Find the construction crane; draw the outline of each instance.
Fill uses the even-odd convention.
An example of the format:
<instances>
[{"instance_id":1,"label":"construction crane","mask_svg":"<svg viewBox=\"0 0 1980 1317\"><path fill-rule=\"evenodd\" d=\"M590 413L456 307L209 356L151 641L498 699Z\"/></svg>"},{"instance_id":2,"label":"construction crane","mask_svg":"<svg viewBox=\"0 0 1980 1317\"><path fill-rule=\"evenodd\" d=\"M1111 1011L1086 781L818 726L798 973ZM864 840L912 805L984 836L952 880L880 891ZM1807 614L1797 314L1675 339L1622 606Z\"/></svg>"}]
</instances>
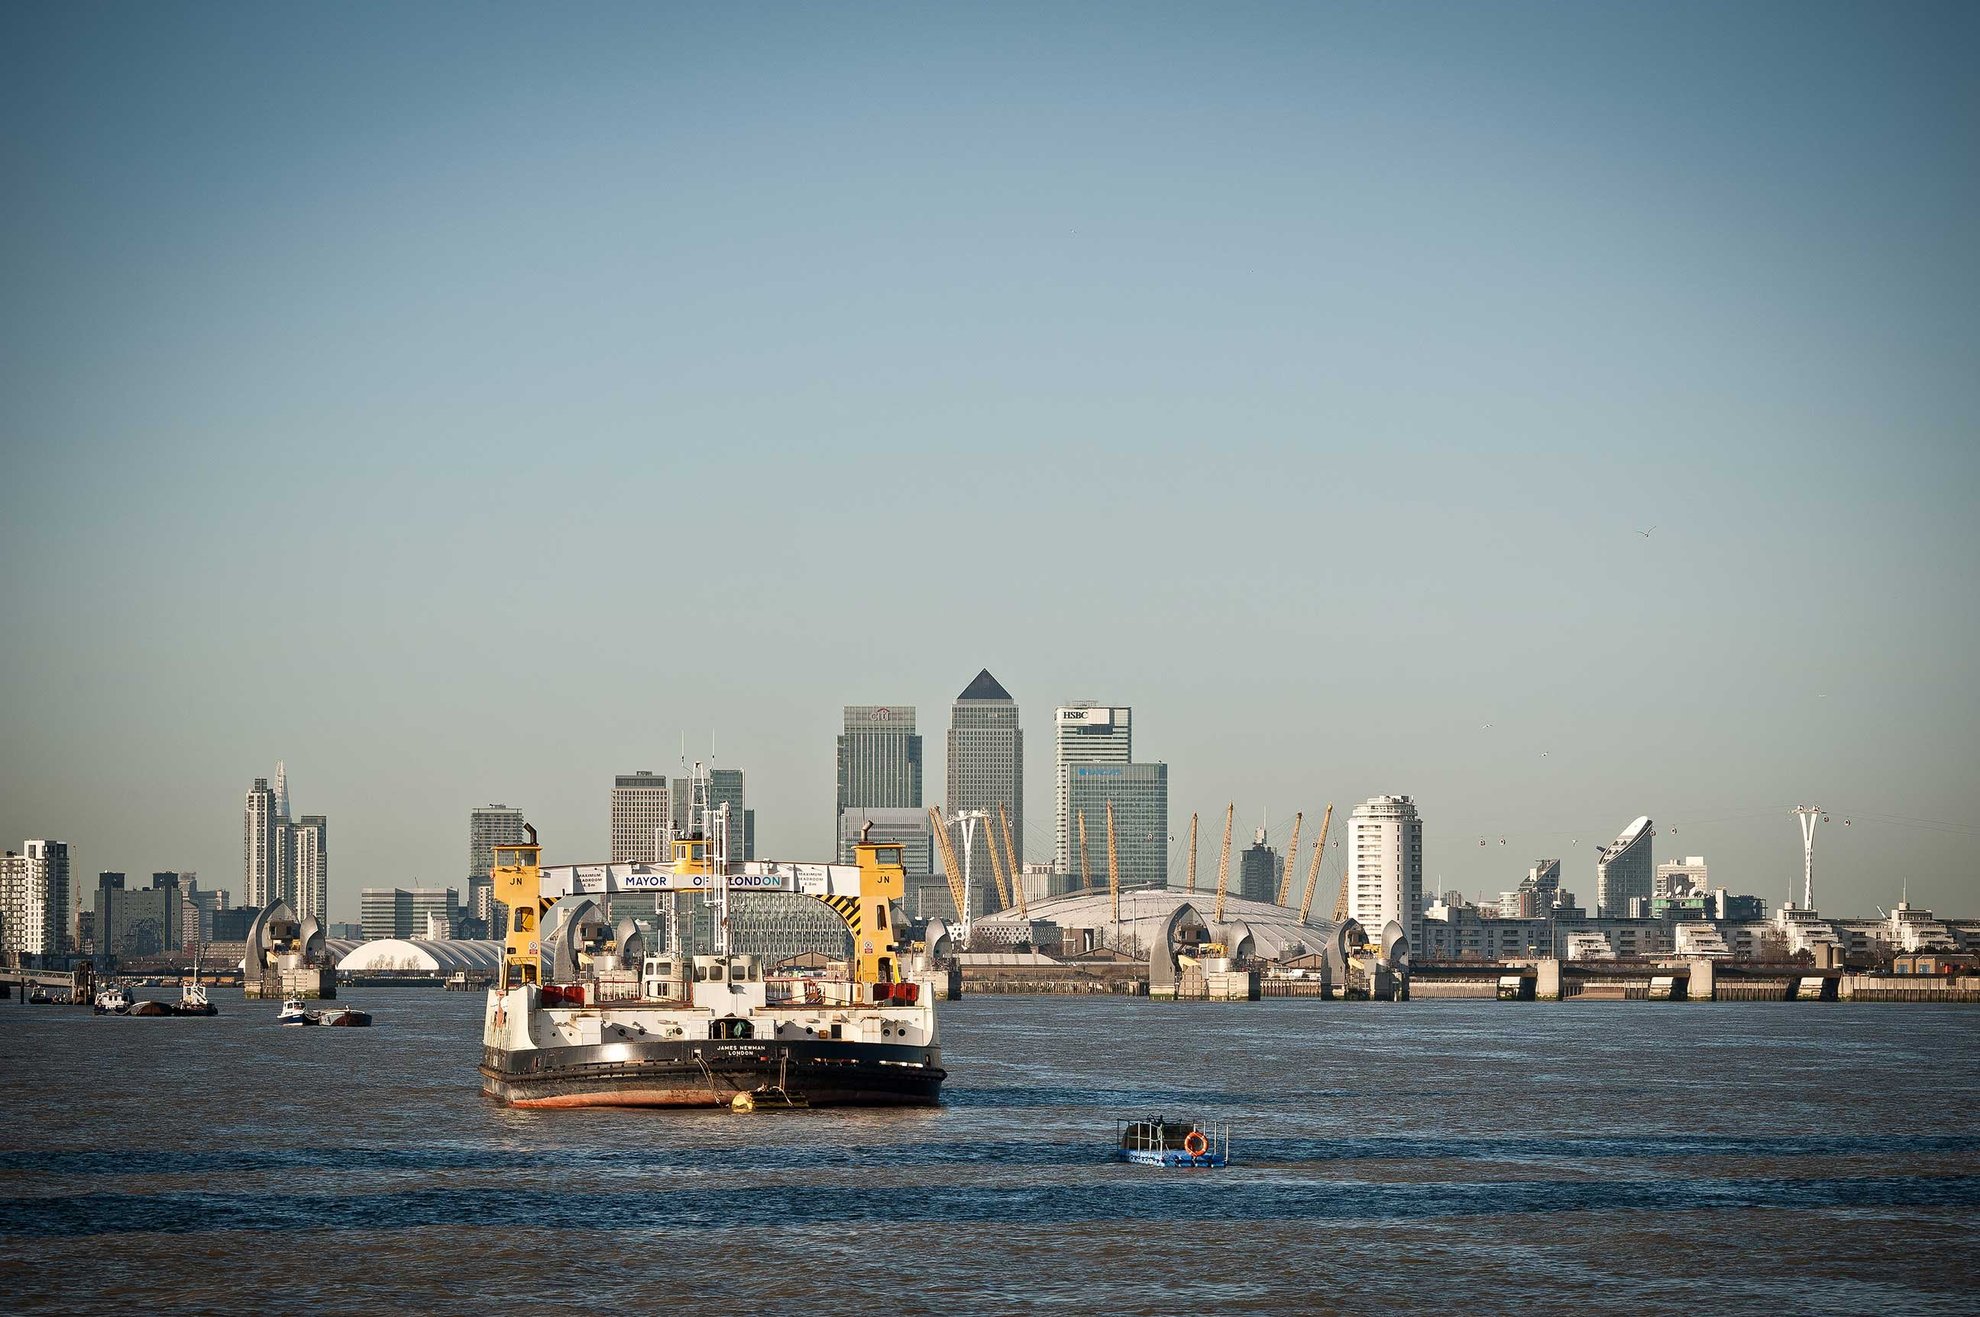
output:
<instances>
[{"instance_id":1,"label":"construction crane","mask_svg":"<svg viewBox=\"0 0 1980 1317\"><path fill-rule=\"evenodd\" d=\"M1022 864L1013 845L1007 809L1001 801L998 807L999 822L1003 832L1004 852L1011 877L1011 881L1016 907L1021 915L1028 920L1027 900L1023 885Z\"/></svg>"},{"instance_id":2,"label":"construction crane","mask_svg":"<svg viewBox=\"0 0 1980 1317\"><path fill-rule=\"evenodd\" d=\"M1283 907L1287 904L1298 851L1303 812L1297 812L1286 854L1282 867L1281 879L1275 904Z\"/></svg>"},{"instance_id":3,"label":"construction crane","mask_svg":"<svg viewBox=\"0 0 1980 1317\"><path fill-rule=\"evenodd\" d=\"M1079 842L1080 872L1082 891L1091 890L1092 886L1089 867L1087 833L1082 810L1076 813Z\"/></svg>"},{"instance_id":4,"label":"construction crane","mask_svg":"<svg viewBox=\"0 0 1980 1317\"><path fill-rule=\"evenodd\" d=\"M1217 886L1213 920L1213 924L1220 925L1224 922L1224 909L1228 887L1231 843L1234 814L1234 801L1228 807L1219 861Z\"/></svg>"},{"instance_id":5,"label":"construction crane","mask_svg":"<svg viewBox=\"0 0 1980 1317\"><path fill-rule=\"evenodd\" d=\"M1321 863L1325 854L1333 806L1331 802L1326 806L1321 833L1315 847L1313 858L1309 868L1299 918L1303 924L1309 915ZM1339 922L1343 916L1337 906L1335 922Z\"/></svg>"},{"instance_id":6,"label":"construction crane","mask_svg":"<svg viewBox=\"0 0 1980 1317\"><path fill-rule=\"evenodd\" d=\"M1114 928L1115 942L1118 949L1120 913L1120 893L1115 824L1112 804L1109 800L1106 804L1108 872L1111 903L1111 917Z\"/></svg>"},{"instance_id":7,"label":"construction crane","mask_svg":"<svg viewBox=\"0 0 1980 1317\"><path fill-rule=\"evenodd\" d=\"M1198 816L1194 811L1191 817L1186 891L1192 895L1196 887L1198 850Z\"/></svg>"},{"instance_id":8,"label":"construction crane","mask_svg":"<svg viewBox=\"0 0 1980 1317\"><path fill-rule=\"evenodd\" d=\"M961 863L957 857L953 841L939 806L930 806L928 812L935 841L943 859L945 874L961 929L959 945L967 947L972 929Z\"/></svg>"},{"instance_id":9,"label":"construction crane","mask_svg":"<svg viewBox=\"0 0 1980 1317\"><path fill-rule=\"evenodd\" d=\"M990 816L984 811L966 811L957 816L971 818L981 822L991 863L992 875L999 903L997 909L1002 910L1010 908L1012 903L1003 865L999 857L997 840ZM968 835L966 831L966 847Z\"/></svg>"}]
</instances>

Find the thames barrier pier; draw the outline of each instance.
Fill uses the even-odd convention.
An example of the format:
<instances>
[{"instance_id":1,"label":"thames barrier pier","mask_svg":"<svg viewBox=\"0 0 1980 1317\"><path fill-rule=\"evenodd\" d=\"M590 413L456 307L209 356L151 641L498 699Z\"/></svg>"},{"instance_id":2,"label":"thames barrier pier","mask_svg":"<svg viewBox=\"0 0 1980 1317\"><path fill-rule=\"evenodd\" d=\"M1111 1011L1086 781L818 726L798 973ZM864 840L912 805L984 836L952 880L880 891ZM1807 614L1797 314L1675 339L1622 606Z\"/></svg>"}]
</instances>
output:
<instances>
[{"instance_id":1,"label":"thames barrier pier","mask_svg":"<svg viewBox=\"0 0 1980 1317\"><path fill-rule=\"evenodd\" d=\"M1007 910L975 920L968 948L942 920L929 920L921 954L930 971L946 971L955 989L967 994L1038 993L1144 995L1163 1000L1255 1001L1289 997L1387 1001L1472 999L1514 1002L1639 1001L1980 1002L1980 974L1974 953L1961 950L1917 951L1875 957L1836 943L1784 954L1604 955L1586 941L1566 940L1570 956L1424 957L1411 953L1401 926L1393 921L1374 937L1355 920L1304 919L1282 905L1227 896L1220 906L1211 895L1190 895L1165 887L1118 892L1090 891L1030 902L1026 912Z\"/></svg>"}]
</instances>

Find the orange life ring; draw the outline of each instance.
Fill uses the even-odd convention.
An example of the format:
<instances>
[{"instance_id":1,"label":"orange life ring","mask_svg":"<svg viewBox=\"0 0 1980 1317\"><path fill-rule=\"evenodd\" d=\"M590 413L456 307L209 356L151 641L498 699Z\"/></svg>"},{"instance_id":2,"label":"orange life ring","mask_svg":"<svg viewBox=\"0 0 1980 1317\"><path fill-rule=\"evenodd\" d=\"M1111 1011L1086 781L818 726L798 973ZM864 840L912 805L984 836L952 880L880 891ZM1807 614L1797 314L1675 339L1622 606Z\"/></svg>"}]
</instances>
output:
<instances>
[{"instance_id":1,"label":"orange life ring","mask_svg":"<svg viewBox=\"0 0 1980 1317\"><path fill-rule=\"evenodd\" d=\"M1193 1130L1184 1138L1183 1147L1186 1153L1193 1157L1202 1157L1207 1151L1209 1146L1206 1137L1199 1131Z\"/></svg>"}]
</instances>

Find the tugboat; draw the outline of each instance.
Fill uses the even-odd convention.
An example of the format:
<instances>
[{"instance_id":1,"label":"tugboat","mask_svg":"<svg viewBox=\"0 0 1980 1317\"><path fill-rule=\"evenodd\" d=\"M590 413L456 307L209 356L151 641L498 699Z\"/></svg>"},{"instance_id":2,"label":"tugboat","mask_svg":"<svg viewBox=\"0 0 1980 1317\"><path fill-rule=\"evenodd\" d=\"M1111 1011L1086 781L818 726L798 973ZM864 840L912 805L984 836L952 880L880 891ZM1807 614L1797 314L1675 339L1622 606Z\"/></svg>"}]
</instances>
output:
<instances>
[{"instance_id":1,"label":"tugboat","mask_svg":"<svg viewBox=\"0 0 1980 1317\"><path fill-rule=\"evenodd\" d=\"M217 1008L211 1002L200 979L199 948L196 943L193 970L191 979L182 983L180 1000L172 1007L175 1014L185 1016L214 1016L218 1014Z\"/></svg>"},{"instance_id":2,"label":"tugboat","mask_svg":"<svg viewBox=\"0 0 1980 1317\"><path fill-rule=\"evenodd\" d=\"M97 993L93 1001L93 1009L95 1014L127 1014L131 1009L131 1001L129 995L121 985L111 984Z\"/></svg>"},{"instance_id":3,"label":"tugboat","mask_svg":"<svg viewBox=\"0 0 1980 1317\"><path fill-rule=\"evenodd\" d=\"M902 847L859 839L853 865L748 862L732 867L726 862L727 814L707 809L705 775L697 764L692 834L674 840L672 865L617 864L541 867L534 828L527 845L497 846L492 874L496 896L511 912L501 980L487 996L481 1074L485 1094L508 1105L544 1108L611 1106L727 1107L743 1095L751 1105L775 1102L772 1085L796 1106L791 1084L810 1105L933 1105L943 1080L932 986L902 979L889 904L904 893ZM727 903L731 891L792 893L814 897L847 923L855 952L837 977L767 977L757 957L729 951ZM712 954L697 954L680 945L683 920L671 920L676 946L651 953L631 918L609 927L601 902L611 894L700 893L717 900Z\"/></svg>"},{"instance_id":4,"label":"tugboat","mask_svg":"<svg viewBox=\"0 0 1980 1317\"><path fill-rule=\"evenodd\" d=\"M1117 1144L1115 1159L1130 1163L1171 1168L1221 1168L1227 1165L1230 1141L1228 1123L1204 1123L1153 1118L1149 1119L1117 1120Z\"/></svg>"},{"instance_id":5,"label":"tugboat","mask_svg":"<svg viewBox=\"0 0 1980 1317\"><path fill-rule=\"evenodd\" d=\"M180 1000L171 1007L174 1014L184 1016L214 1016L218 1014L217 1007L212 1004L203 985L196 980L183 984Z\"/></svg>"},{"instance_id":6,"label":"tugboat","mask_svg":"<svg viewBox=\"0 0 1980 1317\"><path fill-rule=\"evenodd\" d=\"M305 1009L303 1001L298 998L292 998L284 1001L281 1010L276 1018L277 1025L288 1026L314 1026L321 1022L319 1014Z\"/></svg>"}]
</instances>

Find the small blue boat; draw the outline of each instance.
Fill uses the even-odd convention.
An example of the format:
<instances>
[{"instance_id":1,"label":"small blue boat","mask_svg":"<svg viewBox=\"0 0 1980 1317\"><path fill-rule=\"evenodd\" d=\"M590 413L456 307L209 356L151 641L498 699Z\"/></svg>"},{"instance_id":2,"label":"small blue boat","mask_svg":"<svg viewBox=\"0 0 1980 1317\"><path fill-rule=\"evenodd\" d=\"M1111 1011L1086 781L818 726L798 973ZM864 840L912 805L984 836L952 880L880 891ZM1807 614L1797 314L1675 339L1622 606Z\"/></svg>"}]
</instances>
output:
<instances>
[{"instance_id":1,"label":"small blue boat","mask_svg":"<svg viewBox=\"0 0 1980 1317\"><path fill-rule=\"evenodd\" d=\"M1116 1159L1135 1164L1179 1168L1221 1168L1228 1164L1230 1139L1228 1123L1154 1119L1118 1119Z\"/></svg>"}]
</instances>

